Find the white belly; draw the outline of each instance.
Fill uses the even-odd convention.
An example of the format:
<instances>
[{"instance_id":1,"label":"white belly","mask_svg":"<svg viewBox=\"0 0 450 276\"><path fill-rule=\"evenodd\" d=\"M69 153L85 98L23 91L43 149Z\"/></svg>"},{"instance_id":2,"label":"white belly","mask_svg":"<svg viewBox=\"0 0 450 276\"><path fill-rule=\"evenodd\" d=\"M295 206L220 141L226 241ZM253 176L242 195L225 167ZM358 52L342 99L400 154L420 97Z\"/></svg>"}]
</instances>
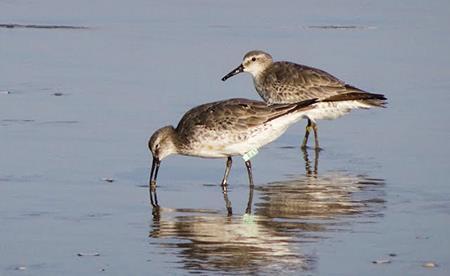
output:
<instances>
[{"instance_id":1,"label":"white belly","mask_svg":"<svg viewBox=\"0 0 450 276\"><path fill-rule=\"evenodd\" d=\"M239 143L232 144L226 147L227 150L236 153L233 155L242 155L254 149L258 149L272 142L282 135L288 128L289 126L303 118L303 112L298 112L281 117L269 122L262 126L255 128L254 132L250 135L248 139Z\"/></svg>"},{"instance_id":2,"label":"white belly","mask_svg":"<svg viewBox=\"0 0 450 276\"><path fill-rule=\"evenodd\" d=\"M230 130L221 132L220 135L213 135L206 139L201 139L191 146L189 149L179 152L179 154L210 158L221 158L229 156L243 155L251 150L258 149L280 137L287 129L291 125L304 117L305 112L295 112L278 118L258 126L250 128L244 131L240 130L235 132L231 129Z\"/></svg>"},{"instance_id":3,"label":"white belly","mask_svg":"<svg viewBox=\"0 0 450 276\"><path fill-rule=\"evenodd\" d=\"M369 108L372 106L356 101L343 101L341 102L323 102L315 104L316 107L310 110L306 111L304 116L314 121L320 119L332 120L342 116L348 113L353 109L365 108Z\"/></svg>"}]
</instances>

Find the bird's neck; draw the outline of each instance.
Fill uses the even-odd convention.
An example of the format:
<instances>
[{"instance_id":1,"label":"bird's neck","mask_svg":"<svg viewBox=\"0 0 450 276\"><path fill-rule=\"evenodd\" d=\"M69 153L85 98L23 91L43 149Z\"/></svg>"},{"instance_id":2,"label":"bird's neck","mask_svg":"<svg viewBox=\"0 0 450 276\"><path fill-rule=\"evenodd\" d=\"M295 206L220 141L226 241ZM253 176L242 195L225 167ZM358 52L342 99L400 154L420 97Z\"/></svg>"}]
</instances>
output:
<instances>
[{"instance_id":1,"label":"bird's neck","mask_svg":"<svg viewBox=\"0 0 450 276\"><path fill-rule=\"evenodd\" d=\"M270 97L268 98L269 95L267 93L264 89L264 78L261 73L260 75L259 75L255 77L254 75L253 79L254 85L256 90L262 99L267 102L268 101Z\"/></svg>"}]
</instances>

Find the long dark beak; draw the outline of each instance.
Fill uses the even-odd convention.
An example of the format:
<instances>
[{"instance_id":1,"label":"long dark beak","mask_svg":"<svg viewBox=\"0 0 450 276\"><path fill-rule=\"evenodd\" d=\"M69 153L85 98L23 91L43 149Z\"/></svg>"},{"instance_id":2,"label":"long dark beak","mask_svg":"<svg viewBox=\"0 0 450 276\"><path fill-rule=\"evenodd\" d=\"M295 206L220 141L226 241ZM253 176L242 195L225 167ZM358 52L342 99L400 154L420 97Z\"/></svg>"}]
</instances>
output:
<instances>
[{"instance_id":1,"label":"long dark beak","mask_svg":"<svg viewBox=\"0 0 450 276\"><path fill-rule=\"evenodd\" d=\"M150 174L149 184L149 188L153 187L151 186L156 186L156 183L158 172L160 165L160 161L159 159L154 157L153 159L152 166Z\"/></svg>"},{"instance_id":2,"label":"long dark beak","mask_svg":"<svg viewBox=\"0 0 450 276\"><path fill-rule=\"evenodd\" d=\"M244 68L242 64L240 65L225 76L220 80L224 81L231 77L244 71Z\"/></svg>"}]
</instances>

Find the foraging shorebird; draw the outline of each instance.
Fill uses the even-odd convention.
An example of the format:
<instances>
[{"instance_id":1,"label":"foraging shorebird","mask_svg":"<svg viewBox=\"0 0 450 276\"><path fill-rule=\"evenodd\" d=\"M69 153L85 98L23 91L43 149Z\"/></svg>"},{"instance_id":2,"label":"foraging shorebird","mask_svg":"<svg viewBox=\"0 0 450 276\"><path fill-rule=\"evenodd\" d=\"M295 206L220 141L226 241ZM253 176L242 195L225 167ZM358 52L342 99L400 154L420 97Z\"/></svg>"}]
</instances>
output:
<instances>
[{"instance_id":1,"label":"foraging shorebird","mask_svg":"<svg viewBox=\"0 0 450 276\"><path fill-rule=\"evenodd\" d=\"M250 186L253 186L252 172L250 158L256 154L259 148L273 141L284 133L290 125L300 120L307 111L313 108L312 104L316 103L316 99L308 100L293 104L277 104L269 106L265 102L243 99L230 99L197 106L187 112L182 118L175 129L173 126L166 126L156 131L149 140L148 146L153 156L153 161L149 181L150 195L156 184L157 176L161 161L169 155L176 154L208 158L227 158L225 173L221 184L224 188L227 184L227 180L232 164L232 156L242 156L246 164Z\"/></svg>"},{"instance_id":2,"label":"foraging shorebird","mask_svg":"<svg viewBox=\"0 0 450 276\"><path fill-rule=\"evenodd\" d=\"M247 72L251 74L253 78L254 85L258 93L268 105L293 103L315 98L320 101L315 104L315 108L310 109L305 116L308 120L305 134L301 148L306 148L307 143L310 131L314 131L316 149L319 149L319 145L316 120L321 119L335 119L347 113L352 109L366 109L374 107L384 107L386 100L385 95L369 93L353 86L349 85L328 73L319 69L286 61L282 61L274 62L271 55L262 51L255 50L249 52L245 55L241 64L235 69L222 78L222 81L242 72Z\"/></svg>"}]
</instances>

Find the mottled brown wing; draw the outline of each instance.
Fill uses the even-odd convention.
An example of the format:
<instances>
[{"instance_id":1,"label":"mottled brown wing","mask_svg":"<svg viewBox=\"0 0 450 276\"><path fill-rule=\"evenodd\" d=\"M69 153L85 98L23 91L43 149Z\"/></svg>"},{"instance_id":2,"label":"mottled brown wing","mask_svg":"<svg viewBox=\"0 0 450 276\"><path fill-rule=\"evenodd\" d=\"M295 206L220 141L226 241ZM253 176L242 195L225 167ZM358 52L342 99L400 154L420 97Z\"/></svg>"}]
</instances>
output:
<instances>
[{"instance_id":1,"label":"mottled brown wing","mask_svg":"<svg viewBox=\"0 0 450 276\"><path fill-rule=\"evenodd\" d=\"M196 107L187 112L180 121L177 127L177 131L181 137L189 138L194 137L199 129L204 129L217 132L224 132L232 130L235 132L245 132L250 128L260 125L282 115L299 108L297 104L290 104L269 106L264 102L245 99L230 99L228 100L220 101L202 105Z\"/></svg>"},{"instance_id":2,"label":"mottled brown wing","mask_svg":"<svg viewBox=\"0 0 450 276\"><path fill-rule=\"evenodd\" d=\"M264 91L267 95L266 101L271 104L278 103L292 103L315 98L321 99L342 93L346 91L346 87L345 83L326 72L315 68L289 62L275 62L264 74L262 81L262 86Z\"/></svg>"}]
</instances>

